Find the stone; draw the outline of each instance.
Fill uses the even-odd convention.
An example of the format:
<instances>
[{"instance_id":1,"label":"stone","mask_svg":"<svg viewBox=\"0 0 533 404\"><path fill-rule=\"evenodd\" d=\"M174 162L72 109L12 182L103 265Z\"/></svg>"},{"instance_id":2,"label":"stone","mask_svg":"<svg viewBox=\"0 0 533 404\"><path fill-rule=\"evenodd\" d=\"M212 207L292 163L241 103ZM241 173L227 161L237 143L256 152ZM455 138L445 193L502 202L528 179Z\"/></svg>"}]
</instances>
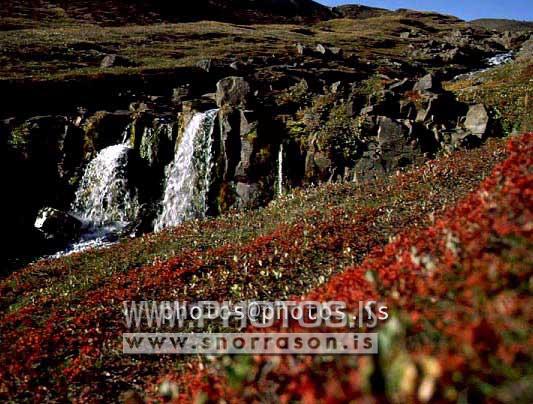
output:
<instances>
[{"instance_id":1,"label":"stone","mask_svg":"<svg viewBox=\"0 0 533 404\"><path fill-rule=\"evenodd\" d=\"M300 43L299 42L296 46L297 54L301 56L310 56L312 53L311 49L310 49L306 46Z\"/></svg>"},{"instance_id":2,"label":"stone","mask_svg":"<svg viewBox=\"0 0 533 404\"><path fill-rule=\"evenodd\" d=\"M229 107L245 109L249 102L251 91L250 84L241 77L230 76L221 80L217 83L216 102L219 107L229 106Z\"/></svg>"},{"instance_id":3,"label":"stone","mask_svg":"<svg viewBox=\"0 0 533 404\"><path fill-rule=\"evenodd\" d=\"M211 71L212 65L212 60L210 59L205 59L198 61L196 64L197 67L209 73Z\"/></svg>"},{"instance_id":4,"label":"stone","mask_svg":"<svg viewBox=\"0 0 533 404\"><path fill-rule=\"evenodd\" d=\"M191 95L191 89L189 84L185 84L173 89L172 92L172 102L177 103L179 103Z\"/></svg>"},{"instance_id":5,"label":"stone","mask_svg":"<svg viewBox=\"0 0 533 404\"><path fill-rule=\"evenodd\" d=\"M330 47L329 50L331 54L337 57L342 57L344 52L343 53L343 49L338 47Z\"/></svg>"},{"instance_id":6,"label":"stone","mask_svg":"<svg viewBox=\"0 0 533 404\"><path fill-rule=\"evenodd\" d=\"M411 36L411 32L409 31L404 31L406 32L401 32L400 34L400 38L403 39L409 39Z\"/></svg>"},{"instance_id":7,"label":"stone","mask_svg":"<svg viewBox=\"0 0 533 404\"><path fill-rule=\"evenodd\" d=\"M116 55L106 55L102 60L100 64L100 67L103 68L110 68L114 66L116 58Z\"/></svg>"},{"instance_id":8,"label":"stone","mask_svg":"<svg viewBox=\"0 0 533 404\"><path fill-rule=\"evenodd\" d=\"M379 128L377 138L379 145L379 149L383 165L385 169L389 173L396 169L416 162L420 156L413 147L407 136L407 128L402 124L384 116L378 117Z\"/></svg>"},{"instance_id":9,"label":"stone","mask_svg":"<svg viewBox=\"0 0 533 404\"><path fill-rule=\"evenodd\" d=\"M128 59L124 57L114 54L108 54L110 55L106 55L101 61L100 64L100 68L105 69L115 67L124 67L133 66L134 64Z\"/></svg>"},{"instance_id":10,"label":"stone","mask_svg":"<svg viewBox=\"0 0 533 404\"><path fill-rule=\"evenodd\" d=\"M440 80L439 80L432 74L427 74L418 80L415 84L413 88L414 91L438 91L442 88Z\"/></svg>"},{"instance_id":11,"label":"stone","mask_svg":"<svg viewBox=\"0 0 533 404\"><path fill-rule=\"evenodd\" d=\"M392 84L387 87L387 90L392 91L396 93L402 93L409 90L411 88L412 88L413 84L409 79L405 78L404 79L399 81Z\"/></svg>"},{"instance_id":12,"label":"stone","mask_svg":"<svg viewBox=\"0 0 533 404\"><path fill-rule=\"evenodd\" d=\"M84 151L89 154L88 158L92 157L95 153L104 148L119 143L123 140L124 131L131 120L131 111L117 111L113 112L99 111L85 120L82 125L82 129L84 133Z\"/></svg>"},{"instance_id":13,"label":"stone","mask_svg":"<svg viewBox=\"0 0 533 404\"><path fill-rule=\"evenodd\" d=\"M81 221L68 213L49 207L45 207L40 210L34 224L35 228L41 232L47 240L59 240L66 241L75 239L80 233L82 226Z\"/></svg>"},{"instance_id":14,"label":"stone","mask_svg":"<svg viewBox=\"0 0 533 404\"><path fill-rule=\"evenodd\" d=\"M238 208L243 209L252 209L258 207L260 204L261 197L260 199L261 193L260 187L257 183L247 184L249 183L237 182L235 190L237 195L237 199L236 203Z\"/></svg>"},{"instance_id":15,"label":"stone","mask_svg":"<svg viewBox=\"0 0 533 404\"><path fill-rule=\"evenodd\" d=\"M317 52L323 55L326 55L328 52L328 48L321 44L318 44L315 49L316 49Z\"/></svg>"},{"instance_id":16,"label":"stone","mask_svg":"<svg viewBox=\"0 0 533 404\"><path fill-rule=\"evenodd\" d=\"M490 119L487 110L483 104L477 104L471 106L468 111L464 125L465 128L474 135L478 136L479 138L483 138L486 134L488 130L489 124Z\"/></svg>"},{"instance_id":17,"label":"stone","mask_svg":"<svg viewBox=\"0 0 533 404\"><path fill-rule=\"evenodd\" d=\"M533 35L532 35L529 40L525 41L517 55L517 59L520 60L525 60L532 59L533 57Z\"/></svg>"}]
</instances>

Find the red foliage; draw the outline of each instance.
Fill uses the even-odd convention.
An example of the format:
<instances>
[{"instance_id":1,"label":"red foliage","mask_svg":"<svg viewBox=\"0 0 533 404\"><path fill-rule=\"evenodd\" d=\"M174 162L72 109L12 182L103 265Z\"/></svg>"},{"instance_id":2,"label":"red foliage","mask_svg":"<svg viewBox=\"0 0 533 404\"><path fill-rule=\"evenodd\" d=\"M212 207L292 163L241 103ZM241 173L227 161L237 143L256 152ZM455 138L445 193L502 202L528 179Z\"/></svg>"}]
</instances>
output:
<instances>
[{"instance_id":1,"label":"red foliage","mask_svg":"<svg viewBox=\"0 0 533 404\"><path fill-rule=\"evenodd\" d=\"M424 230L412 229L403 233L385 247L377 247L360 266L349 268L305 297L312 300L342 300L355 307L358 301L379 297L411 322L408 336L421 337L431 332L440 336L438 342L420 338L420 343L409 348L409 354L416 359L420 355L431 355L437 359L443 372L436 396L442 401L456 401L458 391L464 390L474 399L485 393L476 387L481 383L497 387L508 381L508 372L524 371L533 358L530 337L520 337L520 333L527 333L533 320L533 299L529 292L532 269L533 214L533 132L509 142L509 158L494 169L493 173L466 199L446 212L434 225ZM294 401L336 403L365 397L370 400L380 399L379 391L374 390L372 399L361 383L361 369L368 368L368 358L351 358L339 357L333 362L307 357L283 357L274 360L274 369L261 379L232 392L228 389L219 389L224 395L211 395L212 400L223 398L231 402L257 401L274 395L282 402ZM379 281L375 284L365 280L366 271L375 271ZM256 359L256 372L272 359L262 357ZM190 389L190 397L194 397L204 386L198 385ZM510 335L516 335L511 342Z\"/></svg>"}]
</instances>

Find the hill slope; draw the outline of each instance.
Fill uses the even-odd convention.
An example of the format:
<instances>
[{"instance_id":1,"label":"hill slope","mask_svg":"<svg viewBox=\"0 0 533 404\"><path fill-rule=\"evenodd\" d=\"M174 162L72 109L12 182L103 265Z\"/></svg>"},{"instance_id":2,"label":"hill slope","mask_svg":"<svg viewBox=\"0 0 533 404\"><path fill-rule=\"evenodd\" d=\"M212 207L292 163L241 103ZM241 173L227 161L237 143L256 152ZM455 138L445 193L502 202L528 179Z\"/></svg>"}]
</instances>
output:
<instances>
[{"instance_id":1,"label":"hill slope","mask_svg":"<svg viewBox=\"0 0 533 404\"><path fill-rule=\"evenodd\" d=\"M120 393L132 388L145 388L157 375L175 371L187 358L167 358L161 361L140 361L120 354L120 335L123 325L120 301L128 300L171 300L286 299L290 296L301 295L323 283L347 266L358 265L373 248L385 244L400 231L413 226L428 226L443 207L455 203L473 189L505 157L503 140L492 140L484 147L468 152L459 152L441 161L433 162L406 174L361 186L353 183L323 186L314 190L297 192L272 204L264 210L228 216L202 222L191 222L167 231L124 242L105 250L91 251L52 261L42 261L12 275L0 283L1 335L0 346L5 354L0 357L0 399L22 400L30 398L46 400L76 399L92 401L117 398Z\"/></svg>"},{"instance_id":2,"label":"hill slope","mask_svg":"<svg viewBox=\"0 0 533 404\"><path fill-rule=\"evenodd\" d=\"M470 24L475 27L480 28L491 30L504 31L528 31L533 30L533 22L529 21L523 21L504 19L478 19L470 21Z\"/></svg>"},{"instance_id":3,"label":"hill slope","mask_svg":"<svg viewBox=\"0 0 533 404\"><path fill-rule=\"evenodd\" d=\"M147 1L135 0L75 0L71 1L57 0L31 0L13 1L3 1L0 11L0 30L57 25L83 23L93 23L101 25L150 24L161 22L173 22L205 19L245 23L260 22L276 22L328 18L331 13L329 9L311 0L198 0L193 2L154 0Z\"/></svg>"}]
</instances>

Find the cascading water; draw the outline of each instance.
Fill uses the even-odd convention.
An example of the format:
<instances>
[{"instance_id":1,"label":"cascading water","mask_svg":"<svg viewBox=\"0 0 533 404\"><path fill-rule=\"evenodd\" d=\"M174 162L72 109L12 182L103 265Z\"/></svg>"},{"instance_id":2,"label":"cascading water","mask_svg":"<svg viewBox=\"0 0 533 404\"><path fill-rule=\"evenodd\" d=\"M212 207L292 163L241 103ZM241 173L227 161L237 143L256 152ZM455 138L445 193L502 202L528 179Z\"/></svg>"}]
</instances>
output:
<instances>
[{"instance_id":1,"label":"cascading water","mask_svg":"<svg viewBox=\"0 0 533 404\"><path fill-rule=\"evenodd\" d=\"M187 220L205 216L207 209L207 196L211 180L213 145L213 128L218 111L217 109L195 114L185 130L173 161L166 169L166 183L162 205L162 211L154 226L155 231L159 231L166 227L177 225Z\"/></svg>"},{"instance_id":2,"label":"cascading water","mask_svg":"<svg viewBox=\"0 0 533 404\"><path fill-rule=\"evenodd\" d=\"M128 183L127 172L128 158L131 148L125 144L118 144L103 149L98 154L87 166L75 196L75 200L72 206L72 213L90 226L95 228L112 225L123 226L136 218L139 212L139 203L131 191Z\"/></svg>"},{"instance_id":3,"label":"cascading water","mask_svg":"<svg viewBox=\"0 0 533 404\"><path fill-rule=\"evenodd\" d=\"M282 196L283 194L283 163L284 151L283 144L280 144L280 146L278 156L278 171L277 188L278 186L277 192L278 196Z\"/></svg>"}]
</instances>

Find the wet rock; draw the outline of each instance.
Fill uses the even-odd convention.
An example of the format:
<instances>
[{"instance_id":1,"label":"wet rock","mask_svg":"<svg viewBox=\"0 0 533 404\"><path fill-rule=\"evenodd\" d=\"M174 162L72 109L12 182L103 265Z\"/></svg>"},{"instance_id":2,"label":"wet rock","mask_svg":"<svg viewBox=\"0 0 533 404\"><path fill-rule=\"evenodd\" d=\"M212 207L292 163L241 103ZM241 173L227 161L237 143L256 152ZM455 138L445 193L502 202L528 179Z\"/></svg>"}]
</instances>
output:
<instances>
[{"instance_id":1,"label":"wet rock","mask_svg":"<svg viewBox=\"0 0 533 404\"><path fill-rule=\"evenodd\" d=\"M185 84L173 89L172 92L172 102L176 103L180 103L185 99L191 95L191 89L190 84Z\"/></svg>"},{"instance_id":2,"label":"wet rock","mask_svg":"<svg viewBox=\"0 0 533 404\"><path fill-rule=\"evenodd\" d=\"M468 111L464 125L464 127L474 135L482 138L486 135L489 127L489 123L490 119L487 110L483 104L477 104L470 107Z\"/></svg>"},{"instance_id":3,"label":"wet rock","mask_svg":"<svg viewBox=\"0 0 533 404\"><path fill-rule=\"evenodd\" d=\"M125 130L127 126L131 121L131 113L128 111L118 111L114 112L100 111L92 115L83 123L82 128L84 132L84 151L87 159L93 157L95 153L104 148L119 143L123 140Z\"/></svg>"},{"instance_id":4,"label":"wet rock","mask_svg":"<svg viewBox=\"0 0 533 404\"><path fill-rule=\"evenodd\" d=\"M60 241L67 241L75 239L80 233L83 224L75 217L65 212L49 207L45 207L40 210L34 224L35 228L41 232L46 239Z\"/></svg>"},{"instance_id":5,"label":"wet rock","mask_svg":"<svg viewBox=\"0 0 533 404\"><path fill-rule=\"evenodd\" d=\"M217 84L216 101L218 106L222 107L226 106L234 108L239 108L243 109L246 108L250 100L251 90L249 83L241 77L232 76L220 80Z\"/></svg>"}]
</instances>

